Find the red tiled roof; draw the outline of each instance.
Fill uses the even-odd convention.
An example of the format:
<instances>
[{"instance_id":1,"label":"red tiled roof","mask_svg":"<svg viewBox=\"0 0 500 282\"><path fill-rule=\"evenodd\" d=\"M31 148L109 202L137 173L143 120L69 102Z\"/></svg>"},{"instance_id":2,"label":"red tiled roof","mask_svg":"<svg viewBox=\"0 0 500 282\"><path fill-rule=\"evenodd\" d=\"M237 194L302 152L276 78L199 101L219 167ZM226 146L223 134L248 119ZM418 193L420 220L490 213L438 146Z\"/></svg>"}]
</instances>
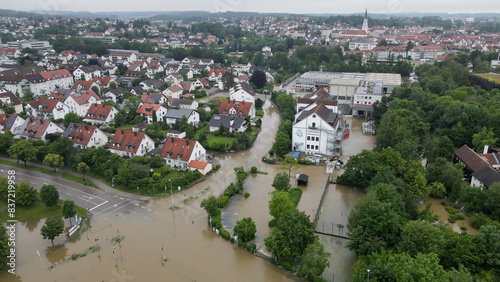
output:
<instances>
[{"instance_id":1,"label":"red tiled roof","mask_svg":"<svg viewBox=\"0 0 500 282\"><path fill-rule=\"evenodd\" d=\"M198 169L205 169L209 163L207 162L200 161L196 160L191 160L188 165L188 167L192 167Z\"/></svg>"},{"instance_id":2,"label":"red tiled roof","mask_svg":"<svg viewBox=\"0 0 500 282\"><path fill-rule=\"evenodd\" d=\"M162 105L157 104L153 104L145 103L141 105L141 106L137 111L138 114L142 114L150 116L152 115L153 111L158 112L158 111L161 106Z\"/></svg>"},{"instance_id":3,"label":"red tiled roof","mask_svg":"<svg viewBox=\"0 0 500 282\"><path fill-rule=\"evenodd\" d=\"M26 128L22 134L24 136L25 136L33 138L41 139L46 130L51 122L50 120L39 119L35 118L30 118L26 120L28 121Z\"/></svg>"},{"instance_id":4,"label":"red tiled roof","mask_svg":"<svg viewBox=\"0 0 500 282\"><path fill-rule=\"evenodd\" d=\"M0 125L3 126L2 130L4 131L8 131L12 128L8 127L10 128L5 127L7 126L7 122L12 118L13 119L17 118L17 115L15 114L0 114ZM14 124L10 124L11 127Z\"/></svg>"},{"instance_id":5,"label":"red tiled roof","mask_svg":"<svg viewBox=\"0 0 500 282\"><path fill-rule=\"evenodd\" d=\"M86 145L89 143L90 139L93 135L97 127L91 125L87 125L71 123L68 128L69 130L72 126L75 129L67 136L74 142L72 143Z\"/></svg>"},{"instance_id":6,"label":"red tiled roof","mask_svg":"<svg viewBox=\"0 0 500 282\"><path fill-rule=\"evenodd\" d=\"M100 101L102 99L92 90L86 90L88 91L84 91L77 93L71 94L70 97L72 97L75 101L77 103L80 105L88 104L91 97L94 97L96 101Z\"/></svg>"},{"instance_id":7,"label":"red tiled roof","mask_svg":"<svg viewBox=\"0 0 500 282\"><path fill-rule=\"evenodd\" d=\"M117 129L112 140L109 145L109 148L112 149L131 152L136 153L138 150L143 139L146 134L143 132L135 132L131 130L127 130Z\"/></svg>"},{"instance_id":8,"label":"red tiled roof","mask_svg":"<svg viewBox=\"0 0 500 282\"><path fill-rule=\"evenodd\" d=\"M237 102L229 100L223 100L220 105L218 112L218 114L230 114L230 109L232 108L236 111L235 115L240 116L244 116L242 117L249 115L253 103L249 102Z\"/></svg>"},{"instance_id":9,"label":"red tiled roof","mask_svg":"<svg viewBox=\"0 0 500 282\"><path fill-rule=\"evenodd\" d=\"M28 103L34 109L38 109L38 108L40 105L45 106L43 110L43 112L50 113L52 112L59 101L57 100L40 98L36 98L36 99Z\"/></svg>"},{"instance_id":10,"label":"red tiled roof","mask_svg":"<svg viewBox=\"0 0 500 282\"><path fill-rule=\"evenodd\" d=\"M93 79L93 83L94 82L98 83L96 82L100 81L101 85L108 85L110 83L111 79L111 77L94 77Z\"/></svg>"},{"instance_id":11,"label":"red tiled roof","mask_svg":"<svg viewBox=\"0 0 500 282\"><path fill-rule=\"evenodd\" d=\"M83 87L80 89L85 90L90 90L94 82L92 81L76 80L73 86L72 85L72 89L77 89L79 85L80 86Z\"/></svg>"},{"instance_id":12,"label":"red tiled roof","mask_svg":"<svg viewBox=\"0 0 500 282\"><path fill-rule=\"evenodd\" d=\"M58 79L66 78L69 77L73 77L71 73L66 69L59 69L61 70L56 70L44 72L41 72L40 75L47 81Z\"/></svg>"},{"instance_id":13,"label":"red tiled roof","mask_svg":"<svg viewBox=\"0 0 500 282\"><path fill-rule=\"evenodd\" d=\"M97 104L95 103L90 106L85 118L96 120L98 120L105 121L112 110L114 106L109 105Z\"/></svg>"},{"instance_id":14,"label":"red tiled roof","mask_svg":"<svg viewBox=\"0 0 500 282\"><path fill-rule=\"evenodd\" d=\"M160 156L166 158L175 159L179 158L184 161L188 161L195 145L197 141L183 139L172 137L166 138L166 141L161 153Z\"/></svg>"}]
</instances>

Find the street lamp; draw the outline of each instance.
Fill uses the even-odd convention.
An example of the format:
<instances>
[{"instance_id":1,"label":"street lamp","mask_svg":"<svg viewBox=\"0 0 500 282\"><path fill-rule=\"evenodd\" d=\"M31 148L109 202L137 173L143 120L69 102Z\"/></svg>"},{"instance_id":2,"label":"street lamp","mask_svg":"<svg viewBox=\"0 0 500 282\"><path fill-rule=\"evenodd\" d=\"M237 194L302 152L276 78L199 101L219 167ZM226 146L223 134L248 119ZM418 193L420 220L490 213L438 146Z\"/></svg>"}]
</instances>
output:
<instances>
[{"instance_id":1,"label":"street lamp","mask_svg":"<svg viewBox=\"0 0 500 282\"><path fill-rule=\"evenodd\" d=\"M368 273L367 278L367 282L369 282L370 269L368 269L367 272Z\"/></svg>"},{"instance_id":2,"label":"street lamp","mask_svg":"<svg viewBox=\"0 0 500 282\"><path fill-rule=\"evenodd\" d=\"M236 221L237 233L236 238L237 246L239 246L238 238L239 236L239 228L237 223L238 221L238 213L236 212L235 214L237 218Z\"/></svg>"}]
</instances>

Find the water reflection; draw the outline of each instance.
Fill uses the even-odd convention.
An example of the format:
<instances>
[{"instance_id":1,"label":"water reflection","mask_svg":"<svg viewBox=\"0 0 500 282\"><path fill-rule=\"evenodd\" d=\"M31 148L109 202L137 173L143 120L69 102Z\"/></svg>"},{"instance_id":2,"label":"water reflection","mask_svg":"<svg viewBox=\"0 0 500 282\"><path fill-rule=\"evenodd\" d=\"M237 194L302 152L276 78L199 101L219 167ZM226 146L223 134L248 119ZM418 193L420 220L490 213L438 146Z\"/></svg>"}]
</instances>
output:
<instances>
[{"instance_id":1,"label":"water reflection","mask_svg":"<svg viewBox=\"0 0 500 282\"><path fill-rule=\"evenodd\" d=\"M66 258L68 257L68 249L65 244L60 244L58 245L50 246L46 248L45 252L48 262L52 265L56 264L62 261Z\"/></svg>"},{"instance_id":2,"label":"water reflection","mask_svg":"<svg viewBox=\"0 0 500 282\"><path fill-rule=\"evenodd\" d=\"M40 221L40 219L28 219L22 222L30 232L36 229L37 229L38 225Z\"/></svg>"},{"instance_id":3,"label":"water reflection","mask_svg":"<svg viewBox=\"0 0 500 282\"><path fill-rule=\"evenodd\" d=\"M426 205L431 202L430 210L434 213L439 216L439 219L445 222L456 232L462 232L461 227L465 227L468 234L476 234L480 231L469 224L470 223L467 217L463 220L458 220L454 223L450 223L448 222L449 214L441 203L441 199L429 197L425 201L418 204L418 209L421 210L425 209Z\"/></svg>"}]
</instances>

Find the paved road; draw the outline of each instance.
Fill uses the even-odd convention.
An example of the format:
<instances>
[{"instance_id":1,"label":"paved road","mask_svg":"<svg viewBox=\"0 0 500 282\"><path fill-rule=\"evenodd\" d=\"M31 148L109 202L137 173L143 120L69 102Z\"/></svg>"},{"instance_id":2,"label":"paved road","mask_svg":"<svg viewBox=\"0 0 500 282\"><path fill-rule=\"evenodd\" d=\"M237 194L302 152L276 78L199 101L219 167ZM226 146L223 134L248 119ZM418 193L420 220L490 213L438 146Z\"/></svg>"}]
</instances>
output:
<instances>
[{"instance_id":1,"label":"paved road","mask_svg":"<svg viewBox=\"0 0 500 282\"><path fill-rule=\"evenodd\" d=\"M23 182L27 182L39 191L43 184L52 184L58 189L61 200L69 199L74 201L76 205L88 209L94 218L101 217L114 213L122 212L126 212L140 206L145 208L147 201L144 201L112 194L60 177L36 171L4 165L0 163L0 175L7 176L9 170L15 170L16 184Z\"/></svg>"}]
</instances>

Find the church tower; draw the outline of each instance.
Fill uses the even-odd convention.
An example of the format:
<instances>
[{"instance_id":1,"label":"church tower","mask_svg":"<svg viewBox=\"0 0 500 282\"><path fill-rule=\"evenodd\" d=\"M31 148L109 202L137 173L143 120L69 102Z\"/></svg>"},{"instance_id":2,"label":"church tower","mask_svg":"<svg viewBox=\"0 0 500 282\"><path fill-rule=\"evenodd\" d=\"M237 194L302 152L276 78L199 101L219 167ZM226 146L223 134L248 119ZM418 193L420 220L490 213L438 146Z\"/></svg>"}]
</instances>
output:
<instances>
[{"instance_id":1,"label":"church tower","mask_svg":"<svg viewBox=\"0 0 500 282\"><path fill-rule=\"evenodd\" d=\"M365 11L365 15L362 26L362 30L366 32L367 36L369 31L368 25L368 22L367 9Z\"/></svg>"}]
</instances>

